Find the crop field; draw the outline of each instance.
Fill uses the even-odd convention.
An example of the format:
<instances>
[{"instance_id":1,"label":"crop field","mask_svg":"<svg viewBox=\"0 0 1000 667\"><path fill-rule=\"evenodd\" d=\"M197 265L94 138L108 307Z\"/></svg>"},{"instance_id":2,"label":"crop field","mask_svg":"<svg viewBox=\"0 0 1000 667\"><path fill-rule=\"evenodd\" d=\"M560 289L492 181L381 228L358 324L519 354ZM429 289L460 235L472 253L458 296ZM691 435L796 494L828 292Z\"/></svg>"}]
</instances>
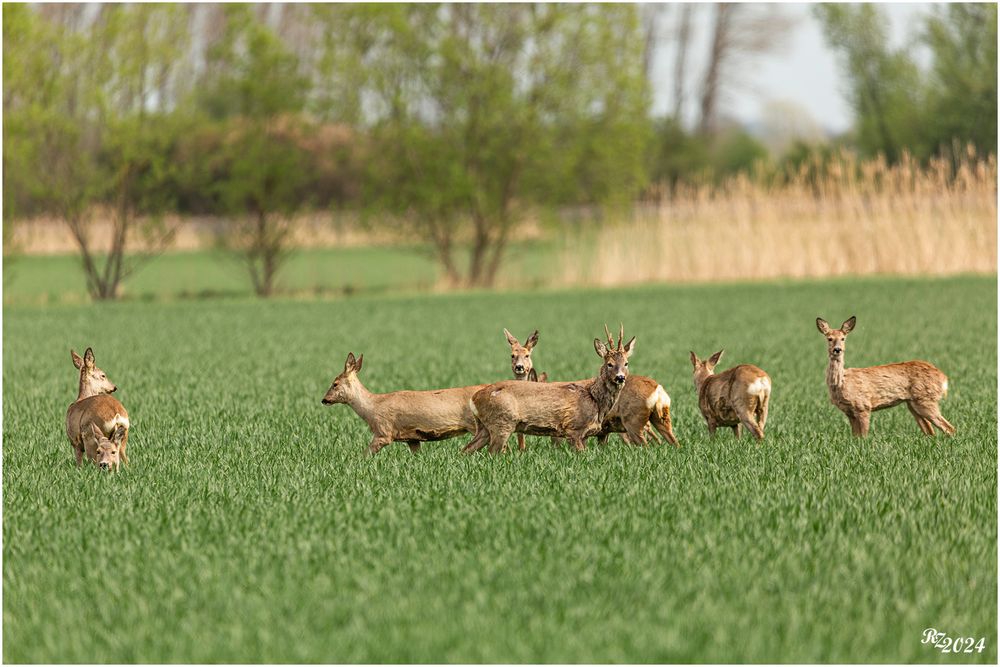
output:
<instances>
[{"instance_id":1,"label":"crop field","mask_svg":"<svg viewBox=\"0 0 1000 667\"><path fill-rule=\"evenodd\" d=\"M925 280L883 279L401 297L370 295L333 300L216 300L4 307L3 327L3 659L7 662L997 662L997 281L992 276ZM591 340L620 321L637 340L631 371L656 378L670 394L680 448L627 446L617 438L579 454L533 437L524 453L460 455L465 438L426 444L417 456L398 443L369 458L367 426L346 406L319 403L349 351L366 355L360 378L371 391L454 386L508 378L510 357L502 326L520 338L539 328L534 365L553 379L590 378L600 365ZM845 349L848 367L924 358L948 373L951 388L941 411L959 430L955 438L925 438L904 406L874 414L872 436L854 440L845 417L829 403L825 385L826 343L814 326L818 315L837 325L852 314L859 319ZM77 375L68 351L90 345L131 415L130 466L115 475L76 466L64 430L65 409L76 396ZM727 430L710 440L696 403L687 351L705 355L726 348L720 369L753 362L770 373L774 385L766 441L735 440ZM920 642L925 628L986 640L983 653L943 654Z\"/></svg>"}]
</instances>

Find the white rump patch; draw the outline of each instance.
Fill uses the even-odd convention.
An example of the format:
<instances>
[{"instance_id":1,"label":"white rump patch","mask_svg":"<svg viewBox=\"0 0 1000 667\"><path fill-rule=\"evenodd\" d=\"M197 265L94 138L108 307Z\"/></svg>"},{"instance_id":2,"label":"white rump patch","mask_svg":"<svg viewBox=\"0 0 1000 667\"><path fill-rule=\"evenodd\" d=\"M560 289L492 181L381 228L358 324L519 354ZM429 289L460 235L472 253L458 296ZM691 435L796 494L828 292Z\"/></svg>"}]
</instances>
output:
<instances>
[{"instance_id":1,"label":"white rump patch","mask_svg":"<svg viewBox=\"0 0 1000 667\"><path fill-rule=\"evenodd\" d=\"M646 401L646 408L652 410L655 408L661 410L664 408L669 408L671 404L671 400L669 396L662 387L661 385L657 385L656 390L650 394Z\"/></svg>"},{"instance_id":2,"label":"white rump patch","mask_svg":"<svg viewBox=\"0 0 1000 667\"><path fill-rule=\"evenodd\" d=\"M111 421L106 424L106 431L114 431L119 425L124 427L126 430L130 428L130 423L128 418L122 415L116 413L115 417Z\"/></svg>"},{"instance_id":3,"label":"white rump patch","mask_svg":"<svg viewBox=\"0 0 1000 667\"><path fill-rule=\"evenodd\" d=\"M942 384L942 395L946 397L948 390L948 383L946 379Z\"/></svg>"},{"instance_id":4,"label":"white rump patch","mask_svg":"<svg viewBox=\"0 0 1000 667\"><path fill-rule=\"evenodd\" d=\"M771 389L770 380L766 377L759 377L747 387L747 394L761 398L770 393Z\"/></svg>"},{"instance_id":5,"label":"white rump patch","mask_svg":"<svg viewBox=\"0 0 1000 667\"><path fill-rule=\"evenodd\" d=\"M473 415L478 417L478 412L474 403L472 399L469 399L469 407Z\"/></svg>"}]
</instances>

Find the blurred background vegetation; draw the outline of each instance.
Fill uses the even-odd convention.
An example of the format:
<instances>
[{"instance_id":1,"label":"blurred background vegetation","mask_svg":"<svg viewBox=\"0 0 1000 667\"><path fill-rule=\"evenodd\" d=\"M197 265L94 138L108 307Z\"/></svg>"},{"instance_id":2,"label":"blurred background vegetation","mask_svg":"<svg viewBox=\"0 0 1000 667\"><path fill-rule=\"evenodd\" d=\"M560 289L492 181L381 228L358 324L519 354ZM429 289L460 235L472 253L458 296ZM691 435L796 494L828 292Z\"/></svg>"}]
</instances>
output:
<instances>
[{"instance_id":1,"label":"blurred background vegetation","mask_svg":"<svg viewBox=\"0 0 1000 667\"><path fill-rule=\"evenodd\" d=\"M5 4L3 8L3 208L5 301L228 294L350 293L359 289L424 289L731 279L876 273L996 272L997 8L991 4L949 4L929 12L906 47L891 47L886 16L878 5L817 5L811 9L840 60L856 122L848 133L789 132L786 141L769 142L722 114L720 98L739 73L732 63L766 52L791 26L767 6L719 4L683 5L335 5ZM652 113L651 52L664 39L672 43L676 90L673 113ZM709 34L705 68L690 68L692 19L701 15ZM775 108L778 133L797 122L793 110ZM684 120L680 105L695 90L697 118ZM923 63L913 53L917 45L930 55Z\"/></svg>"}]
</instances>

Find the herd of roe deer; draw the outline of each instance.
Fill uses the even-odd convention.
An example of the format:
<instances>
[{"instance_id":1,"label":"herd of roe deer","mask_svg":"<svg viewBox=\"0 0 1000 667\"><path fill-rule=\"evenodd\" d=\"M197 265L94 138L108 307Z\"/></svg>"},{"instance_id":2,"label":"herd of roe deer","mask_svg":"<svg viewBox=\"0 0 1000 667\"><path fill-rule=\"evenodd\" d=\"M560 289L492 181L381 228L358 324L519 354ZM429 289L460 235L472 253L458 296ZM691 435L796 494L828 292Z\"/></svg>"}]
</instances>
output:
<instances>
[{"instance_id":1,"label":"herd of roe deer","mask_svg":"<svg viewBox=\"0 0 1000 667\"><path fill-rule=\"evenodd\" d=\"M594 338L594 349L603 362L595 377L573 382L547 382L547 373L537 374L530 356L539 339L537 330L522 343L504 328L511 351L512 380L455 388L422 391L368 392L358 377L364 358L349 353L342 372L335 378L321 402L326 405L346 403L365 421L373 434L368 450L373 455L391 442L404 442L416 453L423 442L441 440L469 433L474 436L462 451L473 452L488 446L491 453L505 452L510 436L516 433L519 450L525 448L524 435L550 436L555 444L567 439L577 451L585 449L585 439L592 436L603 444L611 433L619 433L628 444L645 445L650 432L679 447L670 416L671 398L654 379L629 373L629 360L635 350L635 336L625 343L623 326L616 341L605 326L606 342ZM924 434L933 436L935 427L950 435L956 430L941 414L938 403L947 394L948 380L942 371L926 361L911 361L864 368L844 368L845 338L854 328L857 318L851 317L837 330L818 317L815 325L827 339L829 360L826 378L831 402L847 416L854 436L865 436L869 430L871 412L905 403ZM82 358L71 350L72 360L79 373L78 398L67 410L66 427L79 466L84 456L104 470L115 470L128 461L126 450L130 421L124 406L110 395L118 389L95 364L93 351L89 347ZM766 371L746 363L715 374L722 350L703 360L690 353L699 408L712 436L718 427L730 427L738 438L743 428L763 440L772 383Z\"/></svg>"}]
</instances>

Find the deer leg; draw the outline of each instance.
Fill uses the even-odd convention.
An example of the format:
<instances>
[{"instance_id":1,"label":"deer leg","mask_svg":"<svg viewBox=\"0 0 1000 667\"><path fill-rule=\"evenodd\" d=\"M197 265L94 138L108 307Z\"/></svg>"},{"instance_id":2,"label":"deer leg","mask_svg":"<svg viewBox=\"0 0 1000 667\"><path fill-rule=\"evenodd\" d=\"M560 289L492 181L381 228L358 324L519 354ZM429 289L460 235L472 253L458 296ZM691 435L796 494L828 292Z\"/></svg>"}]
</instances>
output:
<instances>
[{"instance_id":1,"label":"deer leg","mask_svg":"<svg viewBox=\"0 0 1000 667\"><path fill-rule=\"evenodd\" d=\"M562 446L563 444L563 438L561 437L554 436L551 439L552 446L557 448Z\"/></svg>"},{"instance_id":2,"label":"deer leg","mask_svg":"<svg viewBox=\"0 0 1000 667\"><path fill-rule=\"evenodd\" d=\"M679 447L679 443L673 431L672 426L669 408L666 408L662 415L658 415L654 412L650 417L650 424L655 428L658 433L675 447Z\"/></svg>"},{"instance_id":3,"label":"deer leg","mask_svg":"<svg viewBox=\"0 0 1000 667\"><path fill-rule=\"evenodd\" d=\"M870 427L870 412L857 413L856 417L858 425L859 434L862 438L868 435Z\"/></svg>"},{"instance_id":4,"label":"deer leg","mask_svg":"<svg viewBox=\"0 0 1000 667\"><path fill-rule=\"evenodd\" d=\"M408 446L410 450L413 454L419 454L421 447L421 441L408 441Z\"/></svg>"},{"instance_id":5,"label":"deer leg","mask_svg":"<svg viewBox=\"0 0 1000 667\"><path fill-rule=\"evenodd\" d=\"M517 433L517 437L518 449L523 452L526 448L525 441L525 437L523 433Z\"/></svg>"},{"instance_id":6,"label":"deer leg","mask_svg":"<svg viewBox=\"0 0 1000 667\"><path fill-rule=\"evenodd\" d=\"M916 409L925 419L945 433L952 435L955 433L955 428L941 415L939 407L936 402L928 401L923 401L915 404Z\"/></svg>"},{"instance_id":7,"label":"deer leg","mask_svg":"<svg viewBox=\"0 0 1000 667\"><path fill-rule=\"evenodd\" d=\"M506 449L509 438L513 432L513 428L504 427L502 428L497 428L494 432L490 434L490 445L489 452L493 454L503 453Z\"/></svg>"},{"instance_id":8,"label":"deer leg","mask_svg":"<svg viewBox=\"0 0 1000 667\"><path fill-rule=\"evenodd\" d=\"M630 443L637 446L647 446L645 430L648 425L648 419L643 418L637 419L623 419L623 425L626 430L622 437L626 437Z\"/></svg>"},{"instance_id":9,"label":"deer leg","mask_svg":"<svg viewBox=\"0 0 1000 667\"><path fill-rule=\"evenodd\" d=\"M906 404L909 411L910 411L922 432L926 435L933 436L934 434L934 430L932 424L920 414L911 402L907 401Z\"/></svg>"},{"instance_id":10,"label":"deer leg","mask_svg":"<svg viewBox=\"0 0 1000 667\"><path fill-rule=\"evenodd\" d=\"M128 435L128 430L126 430L122 438L122 442L120 448L120 459L126 466L130 463L126 451Z\"/></svg>"},{"instance_id":11,"label":"deer leg","mask_svg":"<svg viewBox=\"0 0 1000 667\"><path fill-rule=\"evenodd\" d=\"M757 421L756 420L756 415L748 412L741 416L741 422L754 437L759 441L763 439L764 434Z\"/></svg>"},{"instance_id":12,"label":"deer leg","mask_svg":"<svg viewBox=\"0 0 1000 667\"><path fill-rule=\"evenodd\" d=\"M486 446L489 442L489 432L485 426L480 423L474 436L466 446L462 450L463 453L471 453L479 450Z\"/></svg>"},{"instance_id":13,"label":"deer leg","mask_svg":"<svg viewBox=\"0 0 1000 667\"><path fill-rule=\"evenodd\" d=\"M384 436L378 435L374 435L370 444L368 450L371 455L375 455L385 446L391 442L391 440Z\"/></svg>"},{"instance_id":14,"label":"deer leg","mask_svg":"<svg viewBox=\"0 0 1000 667\"><path fill-rule=\"evenodd\" d=\"M735 439L740 439L742 435L741 423L731 426L733 431Z\"/></svg>"},{"instance_id":15,"label":"deer leg","mask_svg":"<svg viewBox=\"0 0 1000 667\"><path fill-rule=\"evenodd\" d=\"M84 451L83 449L75 448L74 446L74 450L76 461L77 468L78 467L82 466L82 462Z\"/></svg>"},{"instance_id":16,"label":"deer leg","mask_svg":"<svg viewBox=\"0 0 1000 667\"><path fill-rule=\"evenodd\" d=\"M762 432L764 430L768 416L769 400L769 395L765 394L765 397L759 402L757 410L757 422Z\"/></svg>"},{"instance_id":17,"label":"deer leg","mask_svg":"<svg viewBox=\"0 0 1000 667\"><path fill-rule=\"evenodd\" d=\"M586 448L583 437L578 433L572 433L568 435L568 438L572 444L576 451L580 452L585 451Z\"/></svg>"},{"instance_id":18,"label":"deer leg","mask_svg":"<svg viewBox=\"0 0 1000 667\"><path fill-rule=\"evenodd\" d=\"M715 422L711 420L707 420L707 427L711 438L714 438L716 434L716 430L717 426Z\"/></svg>"}]
</instances>

